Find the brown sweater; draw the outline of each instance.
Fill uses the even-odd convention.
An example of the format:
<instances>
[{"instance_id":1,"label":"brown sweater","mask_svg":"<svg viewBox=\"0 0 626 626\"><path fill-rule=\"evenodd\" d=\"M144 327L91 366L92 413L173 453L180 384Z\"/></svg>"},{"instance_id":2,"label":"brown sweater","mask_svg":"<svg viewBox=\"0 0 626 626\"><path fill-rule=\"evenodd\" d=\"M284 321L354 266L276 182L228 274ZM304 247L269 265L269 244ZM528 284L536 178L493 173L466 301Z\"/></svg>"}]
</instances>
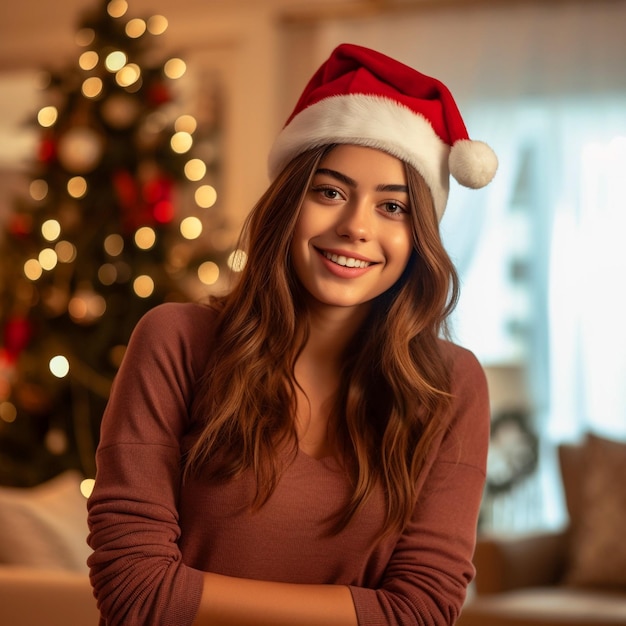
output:
<instances>
[{"instance_id":1,"label":"brown sweater","mask_svg":"<svg viewBox=\"0 0 626 626\"><path fill-rule=\"evenodd\" d=\"M180 452L188 447L189 406L209 350L213 312L196 304L165 304L149 312L135 329L103 420L101 441L97 454L97 479L89 504L91 579L103 618L101 623L110 626L191 626L196 613L202 589L202 571L273 581L350 585L360 626L454 624L474 572L471 562L484 479L489 427L488 402L484 375L473 354L449 343L441 344L454 363L453 401L446 434L432 449L411 522L403 532L375 545L373 538L382 520L383 495L379 493L339 536L325 534L327 519L345 499L350 485L333 458L317 460L300 451L287 468L269 502L255 513L246 508L254 482L250 475L218 485L197 476L181 485Z\"/></svg>"}]
</instances>

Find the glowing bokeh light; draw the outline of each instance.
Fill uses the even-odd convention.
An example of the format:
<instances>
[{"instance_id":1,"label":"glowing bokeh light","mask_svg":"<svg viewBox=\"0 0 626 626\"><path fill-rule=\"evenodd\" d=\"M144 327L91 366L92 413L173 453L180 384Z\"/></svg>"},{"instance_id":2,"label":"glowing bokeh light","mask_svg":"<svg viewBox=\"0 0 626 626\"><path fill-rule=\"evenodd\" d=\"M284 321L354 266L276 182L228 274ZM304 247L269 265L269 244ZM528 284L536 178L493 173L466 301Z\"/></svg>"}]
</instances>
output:
<instances>
[{"instance_id":1,"label":"glowing bokeh light","mask_svg":"<svg viewBox=\"0 0 626 626\"><path fill-rule=\"evenodd\" d=\"M146 275L137 276L133 282L133 289L136 295L141 298L147 298L151 296L154 290L154 281L150 276Z\"/></svg>"},{"instance_id":2,"label":"glowing bokeh light","mask_svg":"<svg viewBox=\"0 0 626 626\"><path fill-rule=\"evenodd\" d=\"M122 236L118 234L111 234L106 237L104 241L104 248L107 254L114 257L119 256L122 252L124 248L124 240Z\"/></svg>"},{"instance_id":3,"label":"glowing bokeh light","mask_svg":"<svg viewBox=\"0 0 626 626\"><path fill-rule=\"evenodd\" d=\"M81 90L84 96L88 98L97 98L101 94L103 86L102 80L98 76L93 76L88 78L84 81L82 85Z\"/></svg>"},{"instance_id":4,"label":"glowing bokeh light","mask_svg":"<svg viewBox=\"0 0 626 626\"><path fill-rule=\"evenodd\" d=\"M38 122L41 126L45 128L53 126L56 122L58 118L58 109L54 106L46 106L39 110L37 117Z\"/></svg>"},{"instance_id":5,"label":"glowing bokeh light","mask_svg":"<svg viewBox=\"0 0 626 626\"><path fill-rule=\"evenodd\" d=\"M143 226L137 230L134 236L135 245L142 250L147 250L151 249L154 245L156 241L156 233L153 228L147 226Z\"/></svg>"},{"instance_id":6,"label":"glowing bokeh light","mask_svg":"<svg viewBox=\"0 0 626 626\"><path fill-rule=\"evenodd\" d=\"M95 51L91 50L85 52L80 55L79 60L79 65L82 70L88 71L93 69L97 66L99 59L99 54Z\"/></svg>"},{"instance_id":7,"label":"glowing bokeh light","mask_svg":"<svg viewBox=\"0 0 626 626\"><path fill-rule=\"evenodd\" d=\"M92 495L93 489L95 485L95 479L91 478L86 478L81 481L79 488L82 496L87 499Z\"/></svg>"},{"instance_id":8,"label":"glowing bokeh light","mask_svg":"<svg viewBox=\"0 0 626 626\"><path fill-rule=\"evenodd\" d=\"M199 266L197 271L199 280L206 285L212 285L216 283L219 278L220 271L219 266L215 263L211 261L206 261Z\"/></svg>"},{"instance_id":9,"label":"glowing bokeh light","mask_svg":"<svg viewBox=\"0 0 626 626\"><path fill-rule=\"evenodd\" d=\"M201 235L203 229L201 220L194 216L189 216L182 220L180 226L180 231L182 235L185 239L191 240L196 239Z\"/></svg>"},{"instance_id":10,"label":"glowing bokeh light","mask_svg":"<svg viewBox=\"0 0 626 626\"><path fill-rule=\"evenodd\" d=\"M56 240L60 235L61 231L61 227L59 222L55 219L49 219L44 222L41 227L42 236L48 241L52 242Z\"/></svg>"},{"instance_id":11,"label":"glowing bokeh light","mask_svg":"<svg viewBox=\"0 0 626 626\"><path fill-rule=\"evenodd\" d=\"M133 38L138 38L142 36L146 31L146 23L143 19L137 18L132 19L126 24L125 31L128 37Z\"/></svg>"},{"instance_id":12,"label":"glowing bokeh light","mask_svg":"<svg viewBox=\"0 0 626 626\"><path fill-rule=\"evenodd\" d=\"M191 148L193 144L193 138L188 132L180 131L175 133L170 140L170 144L173 151L179 154L187 153Z\"/></svg>"},{"instance_id":13,"label":"glowing bokeh light","mask_svg":"<svg viewBox=\"0 0 626 626\"><path fill-rule=\"evenodd\" d=\"M6 423L12 423L16 420L17 416L17 410L14 404L8 401L2 401L0 404L0 419Z\"/></svg>"},{"instance_id":14,"label":"glowing bokeh light","mask_svg":"<svg viewBox=\"0 0 626 626\"><path fill-rule=\"evenodd\" d=\"M28 259L24 264L23 270L25 275L29 280L34 281L38 280L41 276L43 272L41 265L37 259Z\"/></svg>"},{"instance_id":15,"label":"glowing bokeh light","mask_svg":"<svg viewBox=\"0 0 626 626\"><path fill-rule=\"evenodd\" d=\"M110 72L113 73L117 72L123 68L126 64L127 60L127 56L124 52L119 50L116 50L111 52L106 56L104 64L106 69Z\"/></svg>"},{"instance_id":16,"label":"glowing bokeh light","mask_svg":"<svg viewBox=\"0 0 626 626\"><path fill-rule=\"evenodd\" d=\"M55 355L49 362L49 368L51 373L58 378L63 378L67 376L70 370L70 365L68 360L65 356L61 355Z\"/></svg>"},{"instance_id":17,"label":"glowing bokeh light","mask_svg":"<svg viewBox=\"0 0 626 626\"><path fill-rule=\"evenodd\" d=\"M129 87L135 83L140 79L141 75L141 70L138 65L133 63L129 63L120 69L116 74L116 82L122 87Z\"/></svg>"},{"instance_id":18,"label":"glowing bokeh light","mask_svg":"<svg viewBox=\"0 0 626 626\"><path fill-rule=\"evenodd\" d=\"M87 183L85 179L81 176L77 176L70 179L67 184L67 189L70 196L77 199L82 198L86 194L87 190Z\"/></svg>"},{"instance_id":19,"label":"glowing bokeh light","mask_svg":"<svg viewBox=\"0 0 626 626\"><path fill-rule=\"evenodd\" d=\"M180 131L187 132L193 134L197 128L197 121L192 115L186 114L180 116L175 120L174 127L176 131Z\"/></svg>"},{"instance_id":20,"label":"glowing bokeh light","mask_svg":"<svg viewBox=\"0 0 626 626\"><path fill-rule=\"evenodd\" d=\"M153 35L158 35L163 34L167 30L168 26L168 19L161 15L154 15L149 18L147 22L147 28L149 32Z\"/></svg>"},{"instance_id":21,"label":"glowing bokeh light","mask_svg":"<svg viewBox=\"0 0 626 626\"><path fill-rule=\"evenodd\" d=\"M124 0L111 0L107 6L107 11L110 16L114 18L118 18L123 16L127 12L128 8L128 3Z\"/></svg>"},{"instance_id":22,"label":"glowing bokeh light","mask_svg":"<svg viewBox=\"0 0 626 626\"><path fill-rule=\"evenodd\" d=\"M43 200L47 196L48 192L48 184L45 180L41 179L36 179L31 182L29 187L29 191L30 195L34 200L39 201Z\"/></svg>"},{"instance_id":23,"label":"glowing bokeh light","mask_svg":"<svg viewBox=\"0 0 626 626\"><path fill-rule=\"evenodd\" d=\"M202 208L209 208L214 205L217 200L217 192L213 186L209 185L201 185L195 192L194 197L197 205Z\"/></svg>"},{"instance_id":24,"label":"glowing bokeh light","mask_svg":"<svg viewBox=\"0 0 626 626\"><path fill-rule=\"evenodd\" d=\"M230 254L227 261L229 268L235 272L239 272L243 270L247 261L247 256L246 252L240 249L237 249Z\"/></svg>"},{"instance_id":25,"label":"glowing bokeh light","mask_svg":"<svg viewBox=\"0 0 626 626\"><path fill-rule=\"evenodd\" d=\"M186 162L184 169L184 173L188 180L193 181L198 181L202 179L205 175L207 170L206 164L202 160L197 158L193 158Z\"/></svg>"},{"instance_id":26,"label":"glowing bokeh light","mask_svg":"<svg viewBox=\"0 0 626 626\"><path fill-rule=\"evenodd\" d=\"M57 255L59 262L64 263L70 263L74 261L76 257L77 253L76 248L72 243L68 241L63 240L58 242L55 246L55 251Z\"/></svg>"},{"instance_id":27,"label":"glowing bokeh light","mask_svg":"<svg viewBox=\"0 0 626 626\"><path fill-rule=\"evenodd\" d=\"M171 79L176 79L181 78L185 74L186 70L186 64L182 59L178 58L172 58L167 61L164 66L164 72L167 77Z\"/></svg>"}]
</instances>

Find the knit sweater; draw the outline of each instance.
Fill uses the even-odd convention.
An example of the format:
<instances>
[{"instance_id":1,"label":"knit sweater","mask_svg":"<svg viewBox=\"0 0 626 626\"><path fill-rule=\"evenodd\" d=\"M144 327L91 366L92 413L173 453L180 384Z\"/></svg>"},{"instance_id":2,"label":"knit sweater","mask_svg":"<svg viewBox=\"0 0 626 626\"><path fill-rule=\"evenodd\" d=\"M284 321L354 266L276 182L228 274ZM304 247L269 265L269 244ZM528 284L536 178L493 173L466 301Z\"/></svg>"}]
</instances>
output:
<instances>
[{"instance_id":1,"label":"knit sweater","mask_svg":"<svg viewBox=\"0 0 626 626\"><path fill-rule=\"evenodd\" d=\"M403 531L375 542L384 514L384 496L378 492L340 534L328 533L328 520L348 498L350 482L333 457L316 459L300 451L290 457L271 499L257 511L249 508L255 482L251 474L219 484L204 478L201 472L181 480L181 454L191 443L189 410L210 349L214 314L209 308L194 304L164 304L150 311L136 327L114 385L102 423L95 487L89 501L90 546L95 550L89 560L91 580L102 616L101 624L109 626L191 626L198 608L205 571L246 578L299 583L323 583L349 586L360 626L454 624L474 573L471 561L484 479L489 427L489 416L485 377L473 354L445 341L441 350L453 363L453 401L446 417L448 426L432 447L420 482L412 519Z\"/></svg>"}]
</instances>

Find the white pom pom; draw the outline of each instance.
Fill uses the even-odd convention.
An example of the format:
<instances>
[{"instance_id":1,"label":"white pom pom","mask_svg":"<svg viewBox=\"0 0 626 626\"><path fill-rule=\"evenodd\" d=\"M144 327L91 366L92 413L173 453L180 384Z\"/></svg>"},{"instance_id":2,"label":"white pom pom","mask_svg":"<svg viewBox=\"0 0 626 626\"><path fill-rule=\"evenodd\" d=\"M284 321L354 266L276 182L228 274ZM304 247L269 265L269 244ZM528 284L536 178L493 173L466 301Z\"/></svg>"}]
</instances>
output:
<instances>
[{"instance_id":1,"label":"white pom pom","mask_svg":"<svg viewBox=\"0 0 626 626\"><path fill-rule=\"evenodd\" d=\"M455 142L450 152L448 161L450 172L460 185L476 189L486 186L494 177L498 166L498 160L493 150L485 142L467 139Z\"/></svg>"}]
</instances>

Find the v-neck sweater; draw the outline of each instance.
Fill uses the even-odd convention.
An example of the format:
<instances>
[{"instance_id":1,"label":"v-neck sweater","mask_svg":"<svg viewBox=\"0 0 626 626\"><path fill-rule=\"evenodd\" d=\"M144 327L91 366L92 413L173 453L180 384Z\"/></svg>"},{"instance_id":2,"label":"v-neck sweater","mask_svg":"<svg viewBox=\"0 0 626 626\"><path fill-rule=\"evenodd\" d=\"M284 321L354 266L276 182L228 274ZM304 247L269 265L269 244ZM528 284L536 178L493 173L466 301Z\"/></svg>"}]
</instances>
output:
<instances>
[{"instance_id":1,"label":"v-neck sweater","mask_svg":"<svg viewBox=\"0 0 626 626\"><path fill-rule=\"evenodd\" d=\"M191 626L200 602L204 571L267 581L345 585L350 588L360 626L453 625L460 611L474 570L471 560L484 481L489 431L489 410L485 376L474 354L449 342L441 341L442 354L452 362L452 400L441 437L433 443L420 479L412 519L402 531L375 542L384 514L384 495L378 491L340 534L328 533L328 521L345 502L350 492L350 481L334 458L315 459L298 450L288 463L269 501L256 511L249 508L255 482L250 473L226 482L211 481L201 473L181 479L181 456L190 445L190 408L210 350L214 312L201 304L162 304L146 314L136 327L114 384L102 422L95 486L88 503L91 547L90 575L104 626Z\"/></svg>"}]
</instances>

